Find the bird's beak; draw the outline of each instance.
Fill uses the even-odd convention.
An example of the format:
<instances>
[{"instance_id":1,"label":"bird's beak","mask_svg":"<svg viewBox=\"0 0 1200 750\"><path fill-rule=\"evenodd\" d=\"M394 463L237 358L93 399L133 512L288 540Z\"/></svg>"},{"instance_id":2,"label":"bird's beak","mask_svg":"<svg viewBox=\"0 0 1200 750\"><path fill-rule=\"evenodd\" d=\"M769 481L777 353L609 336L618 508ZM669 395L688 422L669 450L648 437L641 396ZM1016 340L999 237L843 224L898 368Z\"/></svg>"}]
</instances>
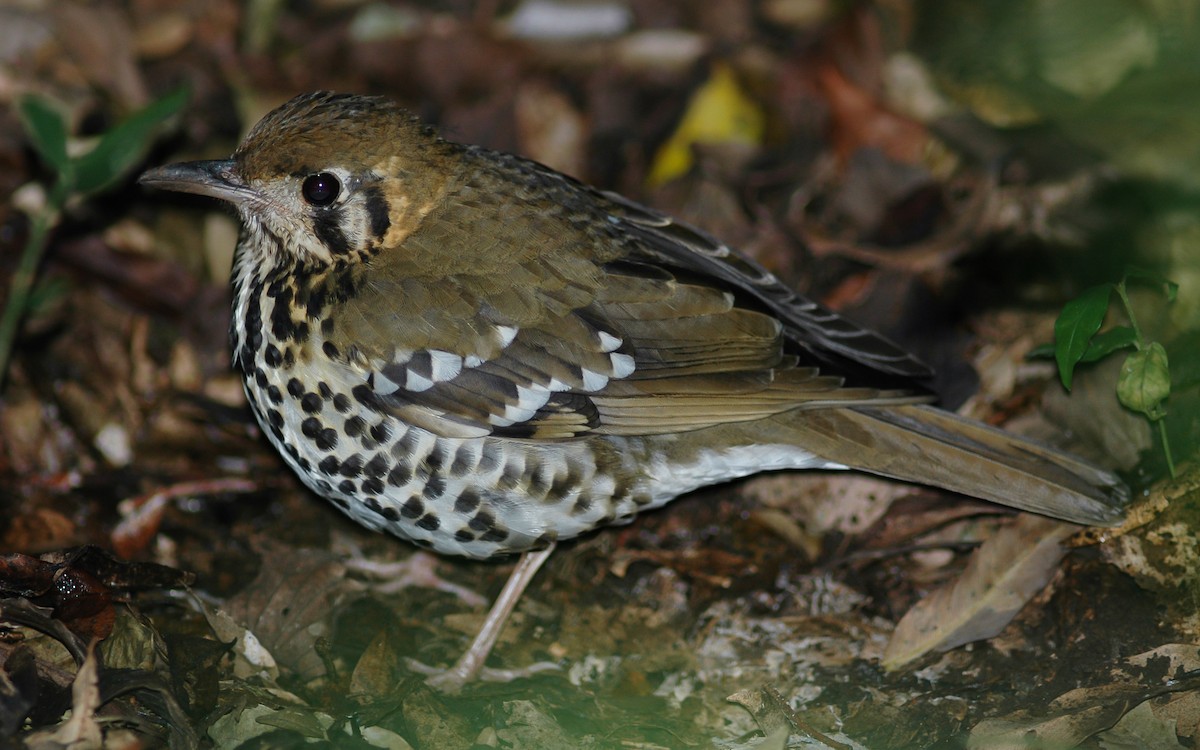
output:
<instances>
[{"instance_id":1,"label":"bird's beak","mask_svg":"<svg viewBox=\"0 0 1200 750\"><path fill-rule=\"evenodd\" d=\"M162 189L208 196L228 201L236 204L244 202L256 195L237 172L234 159L222 160L198 161L171 164L151 169L140 175L139 183Z\"/></svg>"}]
</instances>

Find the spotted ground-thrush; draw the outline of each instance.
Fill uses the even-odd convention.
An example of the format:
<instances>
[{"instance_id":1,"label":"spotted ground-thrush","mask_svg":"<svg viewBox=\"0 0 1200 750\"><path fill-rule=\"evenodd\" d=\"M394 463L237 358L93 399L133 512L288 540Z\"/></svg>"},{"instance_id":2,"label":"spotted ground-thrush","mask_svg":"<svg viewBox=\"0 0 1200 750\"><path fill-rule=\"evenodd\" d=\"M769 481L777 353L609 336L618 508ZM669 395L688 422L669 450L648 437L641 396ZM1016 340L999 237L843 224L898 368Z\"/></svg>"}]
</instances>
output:
<instances>
[{"instance_id":1,"label":"spotted ground-thrush","mask_svg":"<svg viewBox=\"0 0 1200 750\"><path fill-rule=\"evenodd\" d=\"M244 225L234 261L233 354L253 410L272 443L306 484L360 523L440 552L478 558L527 552L473 647L439 684L454 689L477 673L509 611L556 541L629 519L695 488L770 469L850 468L935 486L1078 523L1107 525L1119 519L1128 492L1117 478L1072 456L928 406L919 382L930 371L906 352L783 286L770 273L693 227L515 156L448 142L385 99L317 92L295 98L263 118L228 160L172 164L145 173L144 184L216 197L234 204Z\"/></svg>"}]
</instances>

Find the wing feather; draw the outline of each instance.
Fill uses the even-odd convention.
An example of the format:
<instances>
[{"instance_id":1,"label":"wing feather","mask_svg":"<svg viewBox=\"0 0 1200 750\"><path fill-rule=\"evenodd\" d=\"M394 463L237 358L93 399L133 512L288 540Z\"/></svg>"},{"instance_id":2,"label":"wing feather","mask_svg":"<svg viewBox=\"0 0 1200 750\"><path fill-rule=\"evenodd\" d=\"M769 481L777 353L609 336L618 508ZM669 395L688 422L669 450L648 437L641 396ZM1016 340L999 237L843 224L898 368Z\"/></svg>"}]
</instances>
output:
<instances>
[{"instance_id":1,"label":"wing feather","mask_svg":"<svg viewBox=\"0 0 1200 750\"><path fill-rule=\"evenodd\" d=\"M469 180L389 257L373 261L369 282L343 302L330 336L352 376L360 378L373 405L440 434L460 436L502 435L516 438L565 439L593 434L640 435L695 429L762 418L785 411L822 406L927 401L920 392L844 386L841 378L824 375L827 365L848 363L892 381L928 375L929 369L883 338L859 328L781 285L771 274L699 231L622 198L594 192L551 172L538 172L541 179L559 182L541 198L528 185L529 162L508 160L515 191L531 204L513 213L509 196L484 195ZM482 238L458 228L494 211L493 234ZM437 276L421 271L420 255L447 258ZM444 242L478 243L448 256Z\"/></svg>"}]
</instances>

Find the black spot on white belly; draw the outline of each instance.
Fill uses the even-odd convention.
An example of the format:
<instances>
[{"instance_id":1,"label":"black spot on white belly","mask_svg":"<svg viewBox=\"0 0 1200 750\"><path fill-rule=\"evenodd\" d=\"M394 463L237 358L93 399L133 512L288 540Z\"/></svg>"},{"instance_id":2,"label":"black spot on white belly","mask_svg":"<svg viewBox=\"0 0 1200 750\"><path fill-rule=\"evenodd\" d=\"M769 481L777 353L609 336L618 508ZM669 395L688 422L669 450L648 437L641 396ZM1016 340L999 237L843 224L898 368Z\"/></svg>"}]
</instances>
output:
<instances>
[{"instance_id":1,"label":"black spot on white belly","mask_svg":"<svg viewBox=\"0 0 1200 750\"><path fill-rule=\"evenodd\" d=\"M425 486L424 493L428 498L433 499L439 498L445 493L446 487L445 481L440 474L432 474L427 481Z\"/></svg>"},{"instance_id":2,"label":"black spot on white belly","mask_svg":"<svg viewBox=\"0 0 1200 750\"><path fill-rule=\"evenodd\" d=\"M380 444L384 443L391 437L392 429L390 425L386 421L382 421L371 427L370 434L372 439Z\"/></svg>"},{"instance_id":3,"label":"black spot on white belly","mask_svg":"<svg viewBox=\"0 0 1200 750\"><path fill-rule=\"evenodd\" d=\"M436 531L440 526L440 522L438 518L432 514L427 514L420 518L416 523L417 526L428 531Z\"/></svg>"},{"instance_id":4,"label":"black spot on white belly","mask_svg":"<svg viewBox=\"0 0 1200 750\"><path fill-rule=\"evenodd\" d=\"M392 467L388 473L387 480L387 484L397 487L405 486L412 478L412 472L410 467L404 460L398 460Z\"/></svg>"},{"instance_id":5,"label":"black spot on white belly","mask_svg":"<svg viewBox=\"0 0 1200 750\"><path fill-rule=\"evenodd\" d=\"M489 474L499 468L503 462L503 452L498 445L490 441L484 443L478 465L478 470L480 473Z\"/></svg>"},{"instance_id":6,"label":"black spot on white belly","mask_svg":"<svg viewBox=\"0 0 1200 750\"><path fill-rule=\"evenodd\" d=\"M482 534L479 538L480 541L491 542L502 542L509 537L509 532L503 528L493 527Z\"/></svg>"},{"instance_id":7,"label":"black spot on white belly","mask_svg":"<svg viewBox=\"0 0 1200 750\"><path fill-rule=\"evenodd\" d=\"M419 499L415 497L411 497L400 508L401 515L405 518L412 519L419 517L425 512L424 503Z\"/></svg>"},{"instance_id":8,"label":"black spot on white belly","mask_svg":"<svg viewBox=\"0 0 1200 750\"><path fill-rule=\"evenodd\" d=\"M321 396L314 392L308 392L301 397L300 404L303 411L312 414L318 413L323 410L324 400Z\"/></svg>"},{"instance_id":9,"label":"black spot on white belly","mask_svg":"<svg viewBox=\"0 0 1200 750\"><path fill-rule=\"evenodd\" d=\"M468 488L464 490L455 501L454 510L457 512L465 515L473 512L481 505L481 496L476 490Z\"/></svg>"},{"instance_id":10,"label":"black spot on white belly","mask_svg":"<svg viewBox=\"0 0 1200 750\"><path fill-rule=\"evenodd\" d=\"M363 457L356 453L343 460L340 466L339 470L342 475L348 477L355 477L361 474L364 463Z\"/></svg>"},{"instance_id":11,"label":"black spot on white belly","mask_svg":"<svg viewBox=\"0 0 1200 750\"><path fill-rule=\"evenodd\" d=\"M382 453L378 453L370 459L364 467L363 470L366 475L377 478L384 476L389 468L389 462L387 457Z\"/></svg>"},{"instance_id":12,"label":"black spot on white belly","mask_svg":"<svg viewBox=\"0 0 1200 750\"><path fill-rule=\"evenodd\" d=\"M449 470L450 477L461 478L474 471L480 460L480 455L477 444L473 441L464 441L457 449Z\"/></svg>"}]
</instances>

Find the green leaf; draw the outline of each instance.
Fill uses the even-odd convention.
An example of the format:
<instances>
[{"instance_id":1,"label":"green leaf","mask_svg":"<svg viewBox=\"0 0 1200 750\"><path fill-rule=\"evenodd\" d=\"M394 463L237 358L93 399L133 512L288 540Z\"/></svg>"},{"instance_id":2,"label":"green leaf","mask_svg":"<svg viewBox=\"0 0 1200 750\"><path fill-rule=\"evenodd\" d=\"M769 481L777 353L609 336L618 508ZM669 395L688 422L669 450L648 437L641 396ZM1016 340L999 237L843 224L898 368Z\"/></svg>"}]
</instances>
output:
<instances>
[{"instance_id":1,"label":"green leaf","mask_svg":"<svg viewBox=\"0 0 1200 750\"><path fill-rule=\"evenodd\" d=\"M1081 359L1088 349L1090 341L1099 329L1107 313L1109 298L1113 286L1109 283L1087 289L1077 298L1066 304L1055 323L1055 354L1062 383L1066 389L1070 390L1075 366Z\"/></svg>"},{"instance_id":2,"label":"green leaf","mask_svg":"<svg viewBox=\"0 0 1200 750\"><path fill-rule=\"evenodd\" d=\"M77 178L76 185L78 192L85 194L97 192L108 187L123 176L143 156L149 145L152 132L164 121L181 109L188 99L187 88L179 88L174 92L136 112L114 128L103 135L91 151L75 160Z\"/></svg>"},{"instance_id":3,"label":"green leaf","mask_svg":"<svg viewBox=\"0 0 1200 750\"><path fill-rule=\"evenodd\" d=\"M60 110L47 99L29 94L21 99L18 106L18 112L24 128L39 155L60 174L68 173L70 160L67 151L68 136L66 122Z\"/></svg>"},{"instance_id":4,"label":"green leaf","mask_svg":"<svg viewBox=\"0 0 1200 750\"><path fill-rule=\"evenodd\" d=\"M1153 342L1146 347L1129 355L1123 364L1117 385L1117 397L1123 405L1130 409L1144 414L1152 420L1156 420L1166 415L1161 403L1170 395L1170 379L1167 353L1159 342Z\"/></svg>"},{"instance_id":5,"label":"green leaf","mask_svg":"<svg viewBox=\"0 0 1200 750\"><path fill-rule=\"evenodd\" d=\"M1130 326L1118 326L1095 334L1089 342L1087 348L1078 361L1084 363L1097 361L1118 350L1136 345L1136 332ZM1054 344L1046 343L1035 347L1026 354L1026 358L1031 360L1042 359L1051 359L1056 357L1056 348Z\"/></svg>"},{"instance_id":6,"label":"green leaf","mask_svg":"<svg viewBox=\"0 0 1200 750\"><path fill-rule=\"evenodd\" d=\"M1161 286L1165 297L1170 302L1174 302L1177 296L1178 284L1155 272L1135 267L1127 267L1125 274L1126 279L1140 282L1152 286Z\"/></svg>"},{"instance_id":7,"label":"green leaf","mask_svg":"<svg viewBox=\"0 0 1200 750\"><path fill-rule=\"evenodd\" d=\"M1053 343L1047 343L1036 346L1026 354L1026 359L1032 360L1037 359L1050 359L1055 357L1055 347Z\"/></svg>"},{"instance_id":8,"label":"green leaf","mask_svg":"<svg viewBox=\"0 0 1200 750\"><path fill-rule=\"evenodd\" d=\"M1136 345L1136 332L1130 326L1117 326L1099 333L1092 338L1087 349L1081 357L1080 362L1093 362L1102 359L1114 351Z\"/></svg>"}]
</instances>

